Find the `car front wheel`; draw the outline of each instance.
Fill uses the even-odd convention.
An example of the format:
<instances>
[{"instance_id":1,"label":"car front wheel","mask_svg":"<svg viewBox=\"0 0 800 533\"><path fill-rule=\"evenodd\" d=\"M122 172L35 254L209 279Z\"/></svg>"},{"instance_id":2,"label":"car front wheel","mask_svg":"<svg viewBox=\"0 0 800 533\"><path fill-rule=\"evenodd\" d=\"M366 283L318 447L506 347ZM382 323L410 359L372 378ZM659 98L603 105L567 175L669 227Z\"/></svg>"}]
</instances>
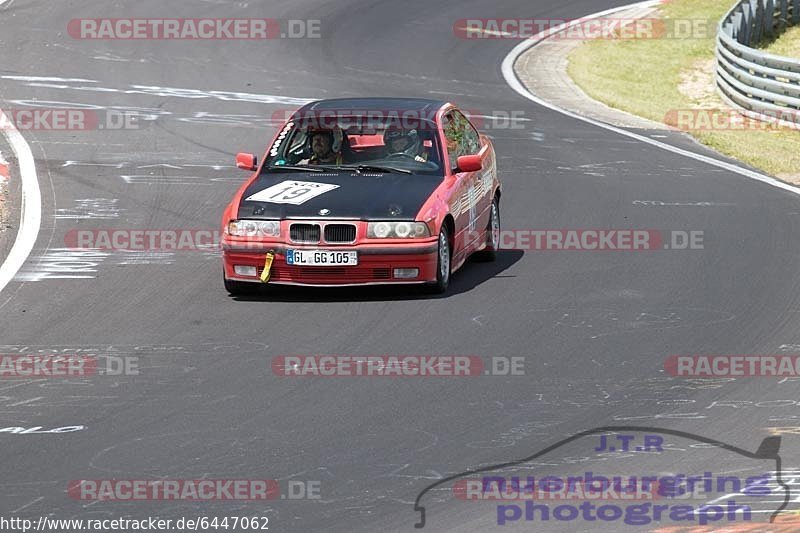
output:
<instances>
[{"instance_id":1,"label":"car front wheel","mask_svg":"<svg viewBox=\"0 0 800 533\"><path fill-rule=\"evenodd\" d=\"M229 280L223 273L224 286L228 293L233 296L239 296L253 294L258 289L258 285L253 283L243 282L233 280Z\"/></svg>"},{"instance_id":2,"label":"car front wheel","mask_svg":"<svg viewBox=\"0 0 800 533\"><path fill-rule=\"evenodd\" d=\"M449 236L447 232L447 228L443 226L440 231L438 241L437 264L437 275L436 282L430 284L431 292L439 294L446 292L449 285L451 273L451 245Z\"/></svg>"},{"instance_id":3,"label":"car front wheel","mask_svg":"<svg viewBox=\"0 0 800 533\"><path fill-rule=\"evenodd\" d=\"M486 247L475 255L478 261L491 262L496 260L499 247L500 237L500 223L499 202L495 196L490 209L490 216L486 230Z\"/></svg>"}]
</instances>

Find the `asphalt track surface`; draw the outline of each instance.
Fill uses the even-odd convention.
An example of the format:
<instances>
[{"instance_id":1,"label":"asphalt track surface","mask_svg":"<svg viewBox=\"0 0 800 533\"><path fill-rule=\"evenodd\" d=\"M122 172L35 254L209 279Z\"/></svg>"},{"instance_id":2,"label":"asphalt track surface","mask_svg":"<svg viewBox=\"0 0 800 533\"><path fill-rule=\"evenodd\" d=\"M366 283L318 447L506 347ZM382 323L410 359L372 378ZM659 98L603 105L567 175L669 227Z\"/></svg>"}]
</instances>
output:
<instances>
[{"instance_id":1,"label":"asphalt track surface","mask_svg":"<svg viewBox=\"0 0 800 533\"><path fill-rule=\"evenodd\" d=\"M796 383L772 379L692 380L665 377L662 364L670 353L794 354L800 344L799 199L796 195L629 139L536 106L510 90L499 68L515 41L455 39L452 22L465 17L575 18L620 4L602 1L363 1L236 2L232 1L129 2L12 0L0 9L4 58L0 90L3 107L89 105L143 113L138 131L23 132L34 153L43 202L42 230L27 265L0 296L0 342L6 354L53 350L138 357L139 375L0 382L0 427L86 427L70 433L1 433L0 516L73 518L239 516L269 516L271 531L412 531L418 519L412 504L427 485L468 469L522 458L575 433L598 426L636 424L683 430L754 451L771 427L795 426L800 415ZM231 166L236 151L263 153L276 128L264 118L313 98L380 95L451 99L465 109L524 112L522 129L491 129L505 191L501 207L504 228L642 228L705 231L705 249L640 252L504 252L495 264L470 263L454 277L446 298L382 289L331 291L289 290L247 299L230 298L222 287L220 259L214 251L165 254L109 253L84 260L85 279L64 279L64 234L75 228L216 228L221 211L246 175ZM76 41L66 34L67 20L81 17L256 17L321 20L322 39L226 42ZM284 354L458 354L525 358L525 375L464 378L285 378L272 374L271 357ZM321 500L78 502L65 493L70 479L238 479L315 480L321 483ZM428 531L494 529L494 507L459 502L442 488L427 494ZM646 473L712 471L730 459L702 447L678 446L646 456ZM623 528L619 522L520 523L519 528L569 531ZM799 466L797 438L788 435L780 447L784 471ZM556 449L547 471L586 470ZM262 96L213 96L210 91L276 96L272 104ZM741 472L753 468L739 457Z\"/></svg>"}]
</instances>

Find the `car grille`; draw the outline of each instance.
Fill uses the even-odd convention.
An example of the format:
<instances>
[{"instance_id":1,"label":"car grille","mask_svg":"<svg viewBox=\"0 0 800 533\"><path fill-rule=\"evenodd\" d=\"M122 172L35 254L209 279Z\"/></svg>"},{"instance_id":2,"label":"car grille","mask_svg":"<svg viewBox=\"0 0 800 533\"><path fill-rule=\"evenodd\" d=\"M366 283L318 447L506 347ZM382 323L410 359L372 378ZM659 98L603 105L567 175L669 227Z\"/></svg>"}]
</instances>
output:
<instances>
[{"instance_id":1,"label":"car grille","mask_svg":"<svg viewBox=\"0 0 800 533\"><path fill-rule=\"evenodd\" d=\"M312 243L318 243L320 240L320 226L317 224L292 224L290 227L290 239L295 242Z\"/></svg>"},{"instance_id":2,"label":"car grille","mask_svg":"<svg viewBox=\"0 0 800 533\"><path fill-rule=\"evenodd\" d=\"M339 281L352 283L382 281L391 280L391 268L376 268L359 266L349 267L300 267L281 265L271 268L271 281L280 281L313 282L322 283ZM263 267L258 267L257 272L260 277L263 272Z\"/></svg>"},{"instance_id":3,"label":"car grille","mask_svg":"<svg viewBox=\"0 0 800 533\"><path fill-rule=\"evenodd\" d=\"M356 226L351 224L327 224L324 229L324 233L325 241L329 243L350 243L355 241L356 237Z\"/></svg>"},{"instance_id":4,"label":"car grille","mask_svg":"<svg viewBox=\"0 0 800 533\"><path fill-rule=\"evenodd\" d=\"M391 270L388 268L374 268L372 273L375 280L391 279Z\"/></svg>"}]
</instances>

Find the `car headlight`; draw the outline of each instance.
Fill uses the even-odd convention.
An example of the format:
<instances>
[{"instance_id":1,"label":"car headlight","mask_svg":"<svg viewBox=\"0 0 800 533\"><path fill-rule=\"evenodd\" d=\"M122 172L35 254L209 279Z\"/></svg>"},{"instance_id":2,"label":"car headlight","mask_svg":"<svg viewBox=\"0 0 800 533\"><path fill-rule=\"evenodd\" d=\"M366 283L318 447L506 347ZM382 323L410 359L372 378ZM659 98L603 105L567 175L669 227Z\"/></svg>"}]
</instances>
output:
<instances>
[{"instance_id":1,"label":"car headlight","mask_svg":"<svg viewBox=\"0 0 800 533\"><path fill-rule=\"evenodd\" d=\"M242 237L280 237L280 222L276 220L234 220L229 223L228 228L228 232L231 236Z\"/></svg>"},{"instance_id":2,"label":"car headlight","mask_svg":"<svg viewBox=\"0 0 800 533\"><path fill-rule=\"evenodd\" d=\"M387 238L423 238L430 237L430 232L427 225L421 222L369 222L367 230L367 237L380 239Z\"/></svg>"}]
</instances>

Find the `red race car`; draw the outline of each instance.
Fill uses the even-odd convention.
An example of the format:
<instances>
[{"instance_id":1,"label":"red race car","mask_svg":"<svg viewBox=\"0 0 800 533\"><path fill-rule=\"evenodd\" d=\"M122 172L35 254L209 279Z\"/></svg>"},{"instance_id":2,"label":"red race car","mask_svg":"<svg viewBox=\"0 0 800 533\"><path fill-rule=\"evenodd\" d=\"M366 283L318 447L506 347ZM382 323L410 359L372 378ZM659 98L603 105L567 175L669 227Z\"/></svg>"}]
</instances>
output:
<instances>
[{"instance_id":1,"label":"red race car","mask_svg":"<svg viewBox=\"0 0 800 533\"><path fill-rule=\"evenodd\" d=\"M237 167L256 172L240 189L222 214L224 285L231 294L241 294L264 284L335 286L382 284L425 284L434 292L445 292L452 274L475 252L487 260L494 260L500 236L499 204L502 190L497 177L495 152L491 140L479 133L466 116L451 103L423 99L363 98L322 100L310 103L293 113L272 142L260 166L253 154L237 154Z\"/></svg>"}]
</instances>

